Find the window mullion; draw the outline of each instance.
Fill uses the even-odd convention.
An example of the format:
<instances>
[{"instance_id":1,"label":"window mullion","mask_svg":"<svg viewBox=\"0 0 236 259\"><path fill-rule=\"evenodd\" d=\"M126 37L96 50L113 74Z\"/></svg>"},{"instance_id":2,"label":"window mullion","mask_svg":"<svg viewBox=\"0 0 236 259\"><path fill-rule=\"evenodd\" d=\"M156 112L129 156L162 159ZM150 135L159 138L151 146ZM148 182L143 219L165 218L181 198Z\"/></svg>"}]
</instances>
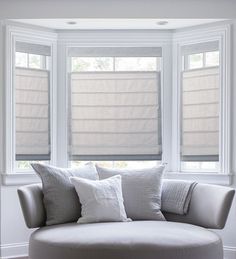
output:
<instances>
[{"instance_id":1,"label":"window mullion","mask_svg":"<svg viewBox=\"0 0 236 259\"><path fill-rule=\"evenodd\" d=\"M206 52L204 52L203 55L203 67L206 67Z\"/></svg>"}]
</instances>

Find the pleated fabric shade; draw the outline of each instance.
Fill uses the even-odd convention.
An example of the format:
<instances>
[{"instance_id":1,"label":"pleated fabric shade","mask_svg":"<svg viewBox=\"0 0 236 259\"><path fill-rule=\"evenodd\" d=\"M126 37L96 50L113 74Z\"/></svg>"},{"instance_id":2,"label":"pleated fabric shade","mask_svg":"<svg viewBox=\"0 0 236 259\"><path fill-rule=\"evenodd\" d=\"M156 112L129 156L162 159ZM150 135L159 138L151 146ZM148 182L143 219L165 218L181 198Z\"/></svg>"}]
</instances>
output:
<instances>
[{"instance_id":1,"label":"pleated fabric shade","mask_svg":"<svg viewBox=\"0 0 236 259\"><path fill-rule=\"evenodd\" d=\"M185 71L182 74L182 141L181 152L183 161L219 161L219 93L219 67L206 68Z\"/></svg>"},{"instance_id":2,"label":"pleated fabric shade","mask_svg":"<svg viewBox=\"0 0 236 259\"><path fill-rule=\"evenodd\" d=\"M16 149L16 160L24 160L28 161L33 160L50 160L50 129L49 124L50 120L49 103L49 72L45 70L41 70L25 68L16 68L15 71L15 121L15 129L16 133L15 137Z\"/></svg>"},{"instance_id":3,"label":"pleated fabric shade","mask_svg":"<svg viewBox=\"0 0 236 259\"><path fill-rule=\"evenodd\" d=\"M161 87L160 72L97 72L71 73L70 78L71 106L71 116L69 148L71 160L119 160L160 159L162 151L161 134Z\"/></svg>"}]
</instances>

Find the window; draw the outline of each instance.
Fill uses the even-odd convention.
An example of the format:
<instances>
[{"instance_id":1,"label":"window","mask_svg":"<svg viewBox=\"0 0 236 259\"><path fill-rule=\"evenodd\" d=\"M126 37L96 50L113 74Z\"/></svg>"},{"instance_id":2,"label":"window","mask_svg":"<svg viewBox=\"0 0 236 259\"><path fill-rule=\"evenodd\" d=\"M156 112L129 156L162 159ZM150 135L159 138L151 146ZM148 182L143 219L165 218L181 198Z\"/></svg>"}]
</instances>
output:
<instances>
[{"instance_id":1,"label":"window","mask_svg":"<svg viewBox=\"0 0 236 259\"><path fill-rule=\"evenodd\" d=\"M16 45L14 79L14 103L15 125L15 167L18 169L26 169L30 168L30 162L35 161L50 161L50 154L51 150L50 145L50 78L46 60L50 57L50 47L16 41Z\"/></svg>"},{"instance_id":2,"label":"window","mask_svg":"<svg viewBox=\"0 0 236 259\"><path fill-rule=\"evenodd\" d=\"M69 157L72 162L72 166L77 165L80 161L87 160L102 161L110 166L128 167L131 166L139 160L146 164L151 163L145 160L161 160L162 149L161 140L161 77L160 73L161 53L161 48L113 48L91 49L91 54L88 49L84 50L73 48L70 52L71 69L70 78L70 98L69 153Z\"/></svg>"},{"instance_id":3,"label":"window","mask_svg":"<svg viewBox=\"0 0 236 259\"><path fill-rule=\"evenodd\" d=\"M189 60L189 69L191 69L202 68L203 66L203 53L199 53L197 54L192 54L188 56Z\"/></svg>"},{"instance_id":4,"label":"window","mask_svg":"<svg viewBox=\"0 0 236 259\"><path fill-rule=\"evenodd\" d=\"M187 61L182 72L182 101L181 108L182 112L181 121L181 169L184 171L219 171L219 159L220 151L219 147L220 135L219 131L220 127L220 87L219 64L219 51L218 42L209 42L200 44L184 46L182 49L183 58Z\"/></svg>"},{"instance_id":5,"label":"window","mask_svg":"<svg viewBox=\"0 0 236 259\"><path fill-rule=\"evenodd\" d=\"M100 71L112 71L113 69L113 59L110 57L72 57L71 59L72 69L71 67L72 71L73 72Z\"/></svg>"},{"instance_id":6,"label":"window","mask_svg":"<svg viewBox=\"0 0 236 259\"><path fill-rule=\"evenodd\" d=\"M212 51L210 52L205 52L205 58L206 62L205 65L206 67L215 66L219 66L219 51Z\"/></svg>"}]
</instances>

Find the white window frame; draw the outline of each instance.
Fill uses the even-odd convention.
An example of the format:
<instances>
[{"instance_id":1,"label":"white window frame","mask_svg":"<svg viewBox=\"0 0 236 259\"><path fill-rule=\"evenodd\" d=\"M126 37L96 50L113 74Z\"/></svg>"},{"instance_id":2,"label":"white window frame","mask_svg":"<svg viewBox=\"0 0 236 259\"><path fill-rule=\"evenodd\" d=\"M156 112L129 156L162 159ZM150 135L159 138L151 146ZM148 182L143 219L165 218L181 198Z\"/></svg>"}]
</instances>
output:
<instances>
[{"instance_id":1,"label":"white window frame","mask_svg":"<svg viewBox=\"0 0 236 259\"><path fill-rule=\"evenodd\" d=\"M211 27L204 29L195 29L185 32L178 32L174 35L173 52L173 57L175 61L173 65L173 98L172 102L173 106L172 114L173 118L172 125L172 142L173 146L172 153L172 171L171 178L176 176L185 179L190 179L195 178L217 183L221 182L228 185L231 181L230 162L230 120L231 112L230 108L231 74L230 68L231 60L231 39L230 35L231 27L230 23L220 26ZM220 92L220 140L219 144L220 156L219 163L220 161L220 172L203 172L195 173L190 171L181 172L180 146L181 122L180 106L181 106L180 100L181 90L181 70L182 72L181 63L182 58L181 51L181 47L185 45L196 44L202 42L215 41L215 40L219 41L220 61L220 83L221 87Z\"/></svg>"},{"instance_id":2,"label":"white window frame","mask_svg":"<svg viewBox=\"0 0 236 259\"><path fill-rule=\"evenodd\" d=\"M34 30L10 25L6 25L5 30L6 39L5 46L6 53L5 56L5 93L4 97L5 125L5 155L4 159L5 163L3 177L3 183L7 185L11 185L23 183L30 181L32 182L39 181L32 169L23 170L15 168L15 131L14 100L14 80L15 58L14 60L15 52L15 42L19 41L50 46L52 51L51 64L49 64L50 78L50 123L51 135L50 133L51 141L51 159L50 163L55 163L56 159L56 102L57 104L56 95L56 81L57 83L56 73L57 35L54 33L45 32L40 30Z\"/></svg>"},{"instance_id":3,"label":"white window frame","mask_svg":"<svg viewBox=\"0 0 236 259\"><path fill-rule=\"evenodd\" d=\"M137 33L119 32L104 32L97 35L93 32L88 32L86 33L81 32L77 33L67 34L62 33L58 35L60 43L58 46L58 71L61 71L58 76L58 86L59 90L58 97L58 101L61 105L58 111L61 116L58 119L58 137L60 138L60 142L58 142L58 165L65 167L69 167L68 154L68 145L67 141L68 137L67 126L68 117L67 115L68 87L67 89L68 81L68 73L71 69L70 58L69 60L67 53L71 47L162 47L162 58L161 71L165 70L165 74L163 73L161 80L161 92L162 114L162 146L163 150L162 155L162 162L167 164L167 170L169 170L170 162L170 156L167 156L171 149L171 141L169 137L171 134L171 109L169 104L171 100L171 72L172 70L170 65L172 60L171 51L172 48L171 43L171 32L160 33L152 32L141 32Z\"/></svg>"}]
</instances>

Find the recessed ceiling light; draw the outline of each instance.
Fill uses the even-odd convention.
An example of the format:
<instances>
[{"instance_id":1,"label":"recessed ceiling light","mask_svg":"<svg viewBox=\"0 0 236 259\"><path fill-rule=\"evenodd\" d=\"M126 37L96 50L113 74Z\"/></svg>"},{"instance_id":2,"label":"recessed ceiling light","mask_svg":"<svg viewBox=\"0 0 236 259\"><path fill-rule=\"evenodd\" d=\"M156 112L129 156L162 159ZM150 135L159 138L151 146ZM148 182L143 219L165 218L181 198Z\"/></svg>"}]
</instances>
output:
<instances>
[{"instance_id":1,"label":"recessed ceiling light","mask_svg":"<svg viewBox=\"0 0 236 259\"><path fill-rule=\"evenodd\" d=\"M159 21L155 24L159 25L163 26L161 25L167 25L168 23L168 21L162 20L163 21Z\"/></svg>"},{"instance_id":2,"label":"recessed ceiling light","mask_svg":"<svg viewBox=\"0 0 236 259\"><path fill-rule=\"evenodd\" d=\"M67 24L70 25L74 25L78 23L75 21L68 21Z\"/></svg>"}]
</instances>

